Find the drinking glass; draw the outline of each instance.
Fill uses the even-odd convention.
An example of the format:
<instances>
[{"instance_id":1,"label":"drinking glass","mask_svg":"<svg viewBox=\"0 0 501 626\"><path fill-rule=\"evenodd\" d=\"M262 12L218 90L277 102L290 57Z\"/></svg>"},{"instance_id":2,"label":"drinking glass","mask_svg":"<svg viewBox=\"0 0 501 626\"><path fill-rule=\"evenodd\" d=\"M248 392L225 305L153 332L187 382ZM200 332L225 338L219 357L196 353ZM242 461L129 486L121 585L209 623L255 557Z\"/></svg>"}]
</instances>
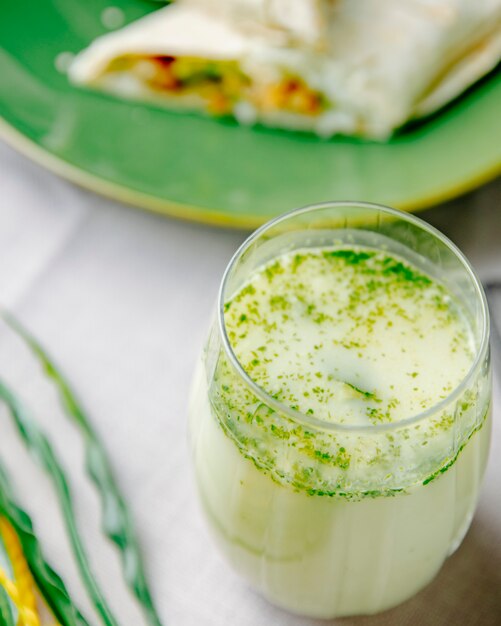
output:
<instances>
[{"instance_id":1,"label":"drinking glass","mask_svg":"<svg viewBox=\"0 0 501 626\"><path fill-rule=\"evenodd\" d=\"M250 585L275 604L300 614L322 618L379 612L405 601L431 581L447 557L460 545L474 513L489 449L491 390L488 311L484 292L467 259L447 237L417 217L379 205L351 202L335 202L298 209L271 221L248 238L233 257L223 277L215 317L195 376L190 407L190 435L199 496L211 530L225 557ZM289 407L267 393L244 371L229 341L224 315L225 305L257 269L282 254L305 249L340 245L363 246L399 255L441 283L462 306L471 328L474 353L471 368L457 387L434 406L396 422L371 425L328 423ZM311 450L327 450L337 463L330 464ZM430 352L430 363L439 356Z\"/></svg>"}]
</instances>

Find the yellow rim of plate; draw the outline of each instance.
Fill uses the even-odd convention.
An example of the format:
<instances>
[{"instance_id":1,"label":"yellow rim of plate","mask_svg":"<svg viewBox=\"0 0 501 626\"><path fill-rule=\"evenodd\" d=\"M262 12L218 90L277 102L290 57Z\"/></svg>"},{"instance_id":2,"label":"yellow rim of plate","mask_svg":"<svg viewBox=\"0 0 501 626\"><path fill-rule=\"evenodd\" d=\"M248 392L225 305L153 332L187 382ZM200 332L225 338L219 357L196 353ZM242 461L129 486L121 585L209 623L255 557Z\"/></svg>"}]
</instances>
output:
<instances>
[{"instance_id":1,"label":"yellow rim of plate","mask_svg":"<svg viewBox=\"0 0 501 626\"><path fill-rule=\"evenodd\" d=\"M0 117L0 138L19 152L41 166L63 178L83 188L94 192L107 198L156 213L183 220L215 226L238 229L255 229L273 217L258 217L244 214L232 216L220 211L195 206L162 199L101 178L85 171L48 152ZM470 191L494 179L501 174L501 162L485 170L472 176L459 184L443 189L422 197L398 204L395 208L410 212L420 211L452 199Z\"/></svg>"}]
</instances>

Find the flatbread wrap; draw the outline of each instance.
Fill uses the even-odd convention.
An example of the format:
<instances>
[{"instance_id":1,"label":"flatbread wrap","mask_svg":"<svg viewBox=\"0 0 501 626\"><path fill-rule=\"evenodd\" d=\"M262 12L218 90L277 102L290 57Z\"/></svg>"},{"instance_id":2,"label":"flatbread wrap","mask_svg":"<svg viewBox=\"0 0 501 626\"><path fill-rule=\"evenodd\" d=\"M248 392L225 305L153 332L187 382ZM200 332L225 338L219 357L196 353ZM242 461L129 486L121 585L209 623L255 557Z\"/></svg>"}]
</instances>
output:
<instances>
[{"instance_id":1,"label":"flatbread wrap","mask_svg":"<svg viewBox=\"0 0 501 626\"><path fill-rule=\"evenodd\" d=\"M233 115L242 123L259 123L280 128L311 131L326 137L339 133L383 140L410 119L433 112L455 97L496 66L501 56L501 0L335 0L328 25L328 48L321 52L309 45L278 41L266 31L244 30L235 22L224 19L189 0L162 9L122 29L99 38L76 58L70 69L70 77L74 82L110 92L121 97L150 101L180 109L198 110L213 115Z\"/></svg>"}]
</instances>

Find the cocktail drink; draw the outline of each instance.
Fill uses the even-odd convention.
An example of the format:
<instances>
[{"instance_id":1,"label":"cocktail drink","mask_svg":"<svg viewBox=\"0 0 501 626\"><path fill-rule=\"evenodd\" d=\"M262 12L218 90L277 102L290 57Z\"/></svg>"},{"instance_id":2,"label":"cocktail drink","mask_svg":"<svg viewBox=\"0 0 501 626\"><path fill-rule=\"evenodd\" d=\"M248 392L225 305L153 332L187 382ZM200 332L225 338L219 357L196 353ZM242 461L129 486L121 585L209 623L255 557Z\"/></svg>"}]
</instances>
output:
<instances>
[{"instance_id":1,"label":"cocktail drink","mask_svg":"<svg viewBox=\"0 0 501 626\"><path fill-rule=\"evenodd\" d=\"M198 487L206 517L221 548L233 567L273 603L298 613L318 617L368 614L387 609L409 598L432 580L444 561L461 543L474 513L489 448L491 388L488 345L489 325L485 296L465 257L446 238L417 218L373 204L333 203L294 211L266 225L247 240L230 263L222 283L217 314L195 380L190 411L190 427Z\"/></svg>"}]
</instances>

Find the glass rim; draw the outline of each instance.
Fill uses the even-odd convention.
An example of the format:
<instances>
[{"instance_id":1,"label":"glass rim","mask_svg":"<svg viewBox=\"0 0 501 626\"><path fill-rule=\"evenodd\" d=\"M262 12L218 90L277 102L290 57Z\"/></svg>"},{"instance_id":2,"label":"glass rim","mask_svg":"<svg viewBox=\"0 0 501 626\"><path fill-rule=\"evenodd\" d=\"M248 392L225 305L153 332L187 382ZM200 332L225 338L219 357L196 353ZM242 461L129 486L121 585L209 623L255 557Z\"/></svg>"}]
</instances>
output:
<instances>
[{"instance_id":1,"label":"glass rim","mask_svg":"<svg viewBox=\"0 0 501 626\"><path fill-rule=\"evenodd\" d=\"M456 400L468 385L485 357L489 344L490 317L486 296L479 278L466 256L449 238L436 228L417 216L404 211L376 203L360 201L327 201L290 210L267 222L252 233L238 248L230 260L223 275L218 294L218 324L223 346L226 354L237 373L254 394L268 406L285 415L295 422L312 428L331 431L358 432L372 432L390 431L413 425L428 418ZM480 343L470 368L463 378L447 396L429 408L398 421L384 424L351 425L328 422L294 409L274 398L252 379L242 366L234 351L228 336L224 317L225 291L233 269L244 253L267 231L278 224L295 216L333 207L354 207L380 211L387 215L402 218L434 236L447 246L463 266L472 281L481 304L482 316L482 326Z\"/></svg>"}]
</instances>

